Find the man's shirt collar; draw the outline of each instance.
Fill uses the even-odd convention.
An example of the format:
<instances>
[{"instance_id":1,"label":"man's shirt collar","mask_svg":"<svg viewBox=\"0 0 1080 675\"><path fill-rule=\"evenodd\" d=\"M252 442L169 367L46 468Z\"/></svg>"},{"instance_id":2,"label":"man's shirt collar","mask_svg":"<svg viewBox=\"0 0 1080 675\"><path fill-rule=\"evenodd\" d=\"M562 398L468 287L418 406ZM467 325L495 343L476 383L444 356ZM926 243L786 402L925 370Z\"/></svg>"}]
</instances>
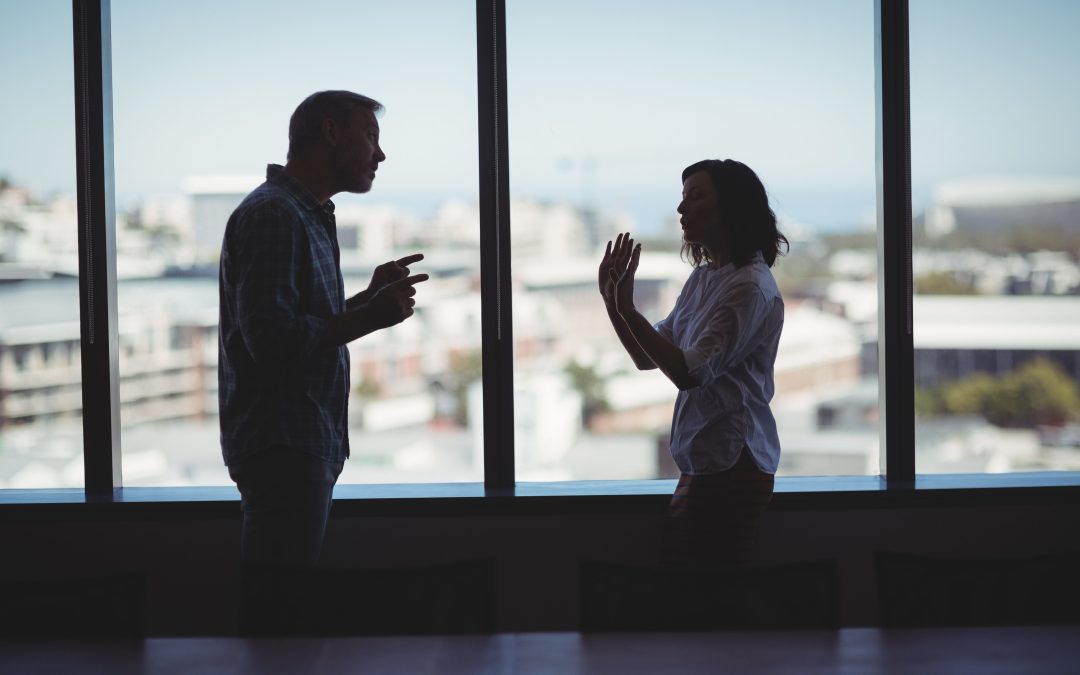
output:
<instances>
[{"instance_id":1,"label":"man's shirt collar","mask_svg":"<svg viewBox=\"0 0 1080 675\"><path fill-rule=\"evenodd\" d=\"M266 180L283 188L291 194L306 208L310 210L320 210L332 216L336 207L333 201L329 200L324 204L319 203L306 187L292 176L286 173L282 165L272 163L267 165Z\"/></svg>"}]
</instances>

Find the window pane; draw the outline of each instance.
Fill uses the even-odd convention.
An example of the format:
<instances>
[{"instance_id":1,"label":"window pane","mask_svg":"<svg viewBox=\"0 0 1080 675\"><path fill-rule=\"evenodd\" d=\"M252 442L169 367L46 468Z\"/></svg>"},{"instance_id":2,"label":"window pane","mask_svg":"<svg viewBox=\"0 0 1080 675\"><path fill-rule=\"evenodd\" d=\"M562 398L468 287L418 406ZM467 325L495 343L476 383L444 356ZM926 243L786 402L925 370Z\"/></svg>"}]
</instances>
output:
<instances>
[{"instance_id":1,"label":"window pane","mask_svg":"<svg viewBox=\"0 0 1080 675\"><path fill-rule=\"evenodd\" d=\"M513 246L517 472L520 479L632 479L675 475L667 447L676 388L656 370L639 372L618 343L597 290L596 272L606 241L626 230L645 242L637 282L637 305L651 322L666 317L692 268L679 257L681 234L677 213L683 168L704 158L737 158L753 168L765 183L792 250L773 269L785 298L786 320L775 371L776 394L772 402L782 445L780 474L861 474L878 473L873 26L873 3L854 0L819 2L566 2L508 2L508 60Z\"/></svg>"},{"instance_id":2,"label":"window pane","mask_svg":"<svg viewBox=\"0 0 1080 675\"><path fill-rule=\"evenodd\" d=\"M1042 0L1020 3L997 0L913 0L911 7L912 158L914 233L914 326L917 421L917 470L922 473L1080 470L1080 266L1080 139L1075 128L1080 115L1080 45L1073 34L1080 20L1080 4Z\"/></svg>"},{"instance_id":3,"label":"window pane","mask_svg":"<svg viewBox=\"0 0 1080 675\"><path fill-rule=\"evenodd\" d=\"M54 1L29 3L0 0L0 90L4 97L0 125L0 488L36 488L81 487L84 482L83 459L77 227L71 3Z\"/></svg>"},{"instance_id":4,"label":"window pane","mask_svg":"<svg viewBox=\"0 0 1080 675\"><path fill-rule=\"evenodd\" d=\"M479 331L475 15L471 2L382 3L320 2L297 5L257 2L148 3L134 0L112 2L117 196L124 483L128 485L229 484L219 445L217 388L218 254L227 218L240 200L263 180L267 163L285 163L289 117L301 100L319 89L348 89L372 96L387 106L379 125L386 156L371 194L334 197L347 296L365 289L374 265L420 250L428 257L412 269L434 278L418 287L416 315L396 326L351 343L350 430L352 453L339 482L481 481L479 388Z\"/></svg>"}]
</instances>

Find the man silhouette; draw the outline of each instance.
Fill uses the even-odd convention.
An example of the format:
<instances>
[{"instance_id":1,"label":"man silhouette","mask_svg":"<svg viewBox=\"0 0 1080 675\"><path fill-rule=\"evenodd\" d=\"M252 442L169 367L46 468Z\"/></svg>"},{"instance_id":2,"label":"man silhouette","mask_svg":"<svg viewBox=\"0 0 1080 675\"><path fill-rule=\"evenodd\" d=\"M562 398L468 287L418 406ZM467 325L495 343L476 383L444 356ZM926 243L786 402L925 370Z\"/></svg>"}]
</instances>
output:
<instances>
[{"instance_id":1,"label":"man silhouette","mask_svg":"<svg viewBox=\"0 0 1080 675\"><path fill-rule=\"evenodd\" d=\"M266 181L247 196L232 214L226 227L220 260L219 407L223 458L240 492L243 516L242 551L244 562L293 567L313 567L320 555L334 486L349 452L347 409L350 387L348 341L401 322L413 314L415 284L427 279L427 274L409 275L409 265L424 258L418 253L376 267L367 290L345 299L332 197L339 192L365 193L371 189L379 164L387 158L379 145L378 101L348 91L323 91L310 95L297 108L290 119L287 164L267 166Z\"/></svg>"}]
</instances>

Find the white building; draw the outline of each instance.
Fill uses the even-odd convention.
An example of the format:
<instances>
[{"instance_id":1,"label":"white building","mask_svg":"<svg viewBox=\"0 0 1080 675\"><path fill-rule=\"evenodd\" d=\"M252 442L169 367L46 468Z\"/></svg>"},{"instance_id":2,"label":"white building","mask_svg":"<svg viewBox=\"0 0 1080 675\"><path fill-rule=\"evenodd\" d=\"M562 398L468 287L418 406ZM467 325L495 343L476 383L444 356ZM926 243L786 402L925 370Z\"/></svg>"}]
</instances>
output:
<instances>
[{"instance_id":1,"label":"white building","mask_svg":"<svg viewBox=\"0 0 1080 675\"><path fill-rule=\"evenodd\" d=\"M1032 225L1062 227L1071 227L1080 223L1080 178L1042 177L1000 177L969 177L946 181L935 188L932 202L925 211L925 230L930 237L939 237L955 230L996 231L1021 228Z\"/></svg>"},{"instance_id":2,"label":"white building","mask_svg":"<svg viewBox=\"0 0 1080 675\"><path fill-rule=\"evenodd\" d=\"M218 259L227 222L232 213L246 195L263 182L263 177L252 175L207 175L189 177L184 182L184 190L191 200L194 251L197 263L212 263Z\"/></svg>"},{"instance_id":3,"label":"white building","mask_svg":"<svg viewBox=\"0 0 1080 675\"><path fill-rule=\"evenodd\" d=\"M1076 381L1080 383L1080 296L930 296L918 295L913 301L913 337L915 352L915 378L918 385L932 385L965 377L978 372L1000 375L1013 371L1022 363L1036 357L1044 357L1056 363Z\"/></svg>"}]
</instances>

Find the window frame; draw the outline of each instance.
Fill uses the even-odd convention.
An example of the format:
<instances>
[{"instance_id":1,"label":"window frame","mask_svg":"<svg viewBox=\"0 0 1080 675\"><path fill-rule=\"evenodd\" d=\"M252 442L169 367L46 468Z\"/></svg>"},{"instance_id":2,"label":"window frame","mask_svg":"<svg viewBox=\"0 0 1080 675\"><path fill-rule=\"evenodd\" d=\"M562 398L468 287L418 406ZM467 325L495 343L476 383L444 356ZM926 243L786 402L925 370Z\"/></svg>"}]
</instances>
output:
<instances>
[{"instance_id":1,"label":"window frame","mask_svg":"<svg viewBox=\"0 0 1080 675\"><path fill-rule=\"evenodd\" d=\"M912 321L911 200L908 0L875 0L875 41L878 249L880 419L881 463L879 476L782 477L777 480L778 507L853 507L964 500L995 501L1007 490L1010 499L1031 500L1074 498L1080 483L1078 471L991 475L916 476ZM512 311L510 285L510 230L506 64L505 0L476 0L480 208L484 447L484 484L341 485L334 501L354 503L357 510L427 509L428 505L458 504L454 511L527 513L586 498L595 510L658 503L671 492L673 481L593 481L517 484L514 477ZM67 490L0 490L0 504L39 508L45 505L93 504L108 509L110 504L212 504L236 502L235 490L227 487L123 488L121 472L111 69L110 0L72 0L78 203L80 302L85 487Z\"/></svg>"},{"instance_id":2,"label":"window frame","mask_svg":"<svg viewBox=\"0 0 1080 675\"><path fill-rule=\"evenodd\" d=\"M119 349L116 266L111 63L111 10L109 0L72 0L73 25L79 267L80 327L82 360L84 488L88 496L109 495L122 485L120 432L119 369Z\"/></svg>"}]
</instances>

